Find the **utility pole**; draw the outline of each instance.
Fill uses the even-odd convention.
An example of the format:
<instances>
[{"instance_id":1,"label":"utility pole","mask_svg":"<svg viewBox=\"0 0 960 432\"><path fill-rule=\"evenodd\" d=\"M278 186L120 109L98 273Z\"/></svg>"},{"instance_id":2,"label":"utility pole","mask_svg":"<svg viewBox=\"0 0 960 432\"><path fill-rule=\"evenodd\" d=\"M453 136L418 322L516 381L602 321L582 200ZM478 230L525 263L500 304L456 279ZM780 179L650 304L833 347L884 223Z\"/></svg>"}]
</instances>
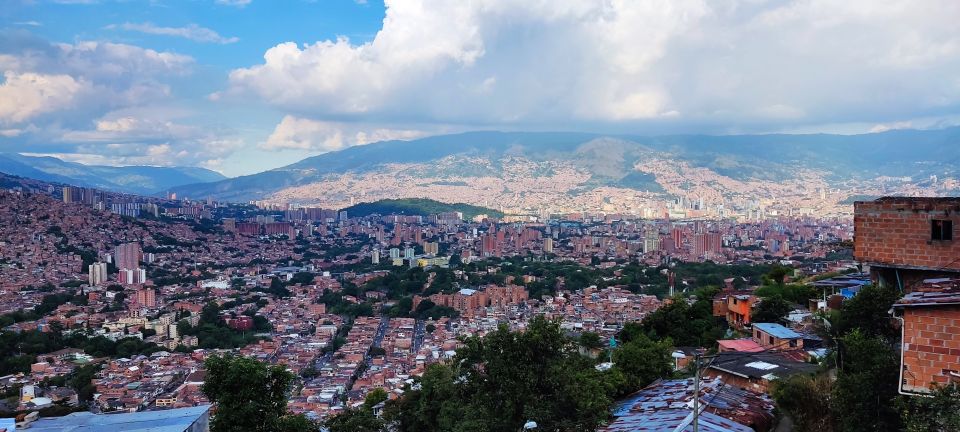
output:
<instances>
[{"instance_id":1,"label":"utility pole","mask_svg":"<svg viewBox=\"0 0 960 432\"><path fill-rule=\"evenodd\" d=\"M698 426L699 408L700 373L700 354L695 352L695 370L694 383L693 416L693 420L692 424L693 428L693 432L699 432Z\"/></svg>"}]
</instances>

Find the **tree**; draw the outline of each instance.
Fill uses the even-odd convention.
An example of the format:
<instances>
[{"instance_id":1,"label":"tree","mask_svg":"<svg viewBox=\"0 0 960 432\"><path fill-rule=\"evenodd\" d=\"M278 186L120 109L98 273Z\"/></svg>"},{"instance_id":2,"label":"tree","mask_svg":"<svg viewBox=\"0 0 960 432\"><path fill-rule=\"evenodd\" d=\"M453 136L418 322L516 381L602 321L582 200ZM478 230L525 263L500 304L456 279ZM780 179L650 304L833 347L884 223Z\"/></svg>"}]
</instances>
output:
<instances>
[{"instance_id":1,"label":"tree","mask_svg":"<svg viewBox=\"0 0 960 432\"><path fill-rule=\"evenodd\" d=\"M839 340L839 366L832 393L838 424L841 431L899 431L900 417L892 402L896 398L899 378L899 358L889 342L881 337L868 335L859 329L855 329Z\"/></svg>"},{"instance_id":2,"label":"tree","mask_svg":"<svg viewBox=\"0 0 960 432\"><path fill-rule=\"evenodd\" d=\"M901 397L898 403L902 417L905 422L905 429L909 432L937 432L960 431L960 387L954 385L935 387L931 397Z\"/></svg>"},{"instance_id":3,"label":"tree","mask_svg":"<svg viewBox=\"0 0 960 432\"><path fill-rule=\"evenodd\" d=\"M868 285L861 288L856 296L844 302L841 312L838 327L839 334L845 334L854 329L859 329L865 336L880 336L890 340L899 337L899 329L892 325L892 319L888 311L901 295L894 287L883 287L872 285Z\"/></svg>"},{"instance_id":4,"label":"tree","mask_svg":"<svg viewBox=\"0 0 960 432\"><path fill-rule=\"evenodd\" d=\"M602 373L596 370L592 361L578 354L571 340L567 339L557 321L538 316L531 320L524 332L511 332L505 325L482 338L474 337L465 339L454 360L460 367L459 378L465 380L461 390L468 396L468 407L465 411L465 421L481 430L507 431L518 430L528 420L534 420L545 430L592 430L607 417L613 389L607 386Z\"/></svg>"},{"instance_id":5,"label":"tree","mask_svg":"<svg viewBox=\"0 0 960 432\"><path fill-rule=\"evenodd\" d=\"M772 281L778 285L783 286L786 276L791 272L791 268L780 265L775 265L766 276Z\"/></svg>"},{"instance_id":6,"label":"tree","mask_svg":"<svg viewBox=\"0 0 960 432\"><path fill-rule=\"evenodd\" d=\"M359 409L348 409L341 413L327 420L323 425L331 432L378 432L382 431L384 427L384 423L379 419L369 410L363 408Z\"/></svg>"},{"instance_id":7,"label":"tree","mask_svg":"<svg viewBox=\"0 0 960 432\"><path fill-rule=\"evenodd\" d=\"M797 432L830 432L834 430L833 417L831 411L833 407L831 398L833 382L829 376L825 375L814 376L800 375L795 375L783 380L775 381L771 393L779 409L789 415Z\"/></svg>"},{"instance_id":8,"label":"tree","mask_svg":"<svg viewBox=\"0 0 960 432\"><path fill-rule=\"evenodd\" d=\"M458 390L455 381L455 374L451 367L440 364L433 364L428 366L421 377L415 379L417 384L409 389L401 398L388 402L384 409L383 416L387 423L401 432L429 432L454 430L456 425L462 420L466 402Z\"/></svg>"},{"instance_id":9,"label":"tree","mask_svg":"<svg viewBox=\"0 0 960 432\"><path fill-rule=\"evenodd\" d=\"M376 388L366 395L364 402L363 407L367 409L372 409L381 402L385 402L388 398L387 392L382 388Z\"/></svg>"},{"instance_id":10,"label":"tree","mask_svg":"<svg viewBox=\"0 0 960 432\"><path fill-rule=\"evenodd\" d=\"M228 356L211 356L204 363L207 374L202 390L212 402L217 404L217 415L212 419L210 431L215 432L254 431L265 432L281 430L286 431L317 430L305 419L288 418L286 410L287 389L295 377L282 366L269 366L252 358ZM289 429L303 426L307 429Z\"/></svg>"},{"instance_id":11,"label":"tree","mask_svg":"<svg viewBox=\"0 0 960 432\"><path fill-rule=\"evenodd\" d=\"M771 323L786 324L786 317L792 309L792 306L780 296L775 296L770 298L762 299L756 307L752 314L751 321L755 323Z\"/></svg>"},{"instance_id":12,"label":"tree","mask_svg":"<svg viewBox=\"0 0 960 432\"><path fill-rule=\"evenodd\" d=\"M626 385L621 393L627 393L645 387L655 380L670 375L672 371L671 364L671 340L655 342L642 335L635 339L621 345L613 354L615 368L623 373Z\"/></svg>"},{"instance_id":13,"label":"tree","mask_svg":"<svg viewBox=\"0 0 960 432\"><path fill-rule=\"evenodd\" d=\"M603 341L597 333L591 332L583 332L579 338L579 342L582 347L589 349L598 349L603 348L604 344Z\"/></svg>"},{"instance_id":14,"label":"tree","mask_svg":"<svg viewBox=\"0 0 960 432\"><path fill-rule=\"evenodd\" d=\"M722 319L718 320L712 313L712 298L717 290L711 289L698 292L697 299L692 305L681 299L676 299L670 304L664 306L646 316L639 326L642 332L654 340L661 340L669 338L679 346L712 346L715 341L723 337L725 329ZM625 334L632 335L639 329L633 327Z\"/></svg>"}]
</instances>

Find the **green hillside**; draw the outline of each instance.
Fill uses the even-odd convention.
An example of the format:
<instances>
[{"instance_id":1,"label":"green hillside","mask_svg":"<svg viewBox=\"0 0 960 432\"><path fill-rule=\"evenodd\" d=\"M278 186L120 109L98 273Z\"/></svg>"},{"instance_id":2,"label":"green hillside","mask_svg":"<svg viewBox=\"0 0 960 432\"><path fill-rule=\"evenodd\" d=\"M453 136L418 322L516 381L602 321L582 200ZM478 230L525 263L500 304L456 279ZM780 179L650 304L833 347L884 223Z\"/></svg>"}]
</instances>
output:
<instances>
[{"instance_id":1,"label":"green hillside","mask_svg":"<svg viewBox=\"0 0 960 432\"><path fill-rule=\"evenodd\" d=\"M466 220L478 215L483 214L493 217L502 217L502 213L498 211L484 207L461 203L449 204L430 199L414 198L406 199L389 199L366 203L360 203L345 209L350 217L361 217L373 214L387 215L392 214L419 215L425 216L445 212L461 212Z\"/></svg>"}]
</instances>

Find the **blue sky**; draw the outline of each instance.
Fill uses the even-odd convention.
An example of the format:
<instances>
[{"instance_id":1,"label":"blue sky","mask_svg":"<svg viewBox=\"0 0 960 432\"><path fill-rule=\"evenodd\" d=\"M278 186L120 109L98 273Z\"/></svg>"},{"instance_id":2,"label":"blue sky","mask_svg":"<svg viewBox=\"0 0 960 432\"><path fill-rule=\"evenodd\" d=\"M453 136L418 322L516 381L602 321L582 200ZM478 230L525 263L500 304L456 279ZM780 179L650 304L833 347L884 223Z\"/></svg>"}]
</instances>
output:
<instances>
[{"instance_id":1,"label":"blue sky","mask_svg":"<svg viewBox=\"0 0 960 432\"><path fill-rule=\"evenodd\" d=\"M954 1L860 0L837 2L816 0L707 2L699 0L576 1L479 0L470 2L315 0L128 0L6 0L0 18L0 151L50 155L84 163L206 166L234 177L281 166L311 155L387 139L411 139L427 135L479 129L524 130L577 130L637 134L808 132L860 133L893 129L955 126L960 116L960 36L960 3Z\"/></svg>"}]
</instances>

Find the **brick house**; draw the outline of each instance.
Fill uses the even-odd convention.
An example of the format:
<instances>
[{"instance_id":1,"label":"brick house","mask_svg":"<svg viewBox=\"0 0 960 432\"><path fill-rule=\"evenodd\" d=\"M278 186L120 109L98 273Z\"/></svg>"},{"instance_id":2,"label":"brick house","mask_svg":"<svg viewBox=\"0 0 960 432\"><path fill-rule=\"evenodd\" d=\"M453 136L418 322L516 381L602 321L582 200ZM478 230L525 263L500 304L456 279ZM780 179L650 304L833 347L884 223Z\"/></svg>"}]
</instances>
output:
<instances>
[{"instance_id":1,"label":"brick house","mask_svg":"<svg viewBox=\"0 0 960 432\"><path fill-rule=\"evenodd\" d=\"M754 342L764 349L783 350L798 350L803 349L803 336L796 332L777 323L755 323L753 326L753 332L752 337Z\"/></svg>"},{"instance_id":2,"label":"brick house","mask_svg":"<svg viewBox=\"0 0 960 432\"><path fill-rule=\"evenodd\" d=\"M719 308L725 313L725 317L729 325L735 328L740 328L751 323L751 312L753 307L758 301L758 297L748 293L733 293L725 294L725 307Z\"/></svg>"},{"instance_id":3,"label":"brick house","mask_svg":"<svg viewBox=\"0 0 960 432\"><path fill-rule=\"evenodd\" d=\"M913 394L928 392L931 384L943 384L960 381L960 243L956 231L960 221L960 198L885 197L871 202L856 202L854 216L855 233L854 244L854 255L856 259L870 266L871 279L877 284L896 287L905 295L893 306L894 316L901 320L902 332L900 393Z\"/></svg>"},{"instance_id":4,"label":"brick house","mask_svg":"<svg viewBox=\"0 0 960 432\"><path fill-rule=\"evenodd\" d=\"M960 279L931 279L918 286L916 291L906 295L894 305L895 315L903 321L900 392L906 394L928 392L932 384L960 383Z\"/></svg>"},{"instance_id":5,"label":"brick house","mask_svg":"<svg viewBox=\"0 0 960 432\"><path fill-rule=\"evenodd\" d=\"M886 197L871 201L854 203L854 259L870 266L871 279L877 284L897 286L903 291L909 292L911 286L925 279L937 277L956 277L960 272L960 243L956 231L960 223L960 198L894 197Z\"/></svg>"}]
</instances>

